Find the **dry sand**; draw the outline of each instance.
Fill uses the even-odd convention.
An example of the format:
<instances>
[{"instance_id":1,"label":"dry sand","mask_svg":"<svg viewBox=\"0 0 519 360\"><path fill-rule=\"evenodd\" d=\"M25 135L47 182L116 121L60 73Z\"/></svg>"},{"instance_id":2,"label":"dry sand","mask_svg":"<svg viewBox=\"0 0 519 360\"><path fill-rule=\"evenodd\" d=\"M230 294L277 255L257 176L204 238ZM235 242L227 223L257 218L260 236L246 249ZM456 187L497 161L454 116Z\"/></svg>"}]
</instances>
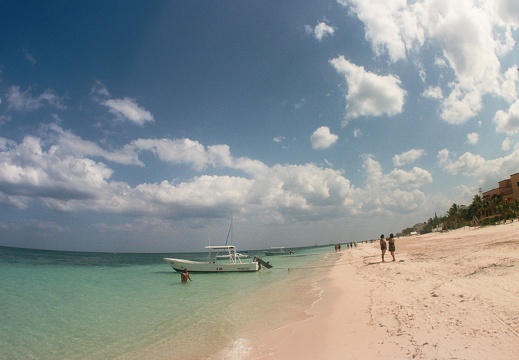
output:
<instances>
[{"instance_id":1,"label":"dry sand","mask_svg":"<svg viewBox=\"0 0 519 360\"><path fill-rule=\"evenodd\" d=\"M353 249L345 249L337 255L336 265L317 285L322 291L320 299L307 311L311 317L256 336L250 340L251 350L246 359L500 359L519 359L519 221L510 224L480 228L467 228L449 232L396 239L396 262L381 262L378 242L361 244ZM392 257L387 252L386 261Z\"/></svg>"}]
</instances>

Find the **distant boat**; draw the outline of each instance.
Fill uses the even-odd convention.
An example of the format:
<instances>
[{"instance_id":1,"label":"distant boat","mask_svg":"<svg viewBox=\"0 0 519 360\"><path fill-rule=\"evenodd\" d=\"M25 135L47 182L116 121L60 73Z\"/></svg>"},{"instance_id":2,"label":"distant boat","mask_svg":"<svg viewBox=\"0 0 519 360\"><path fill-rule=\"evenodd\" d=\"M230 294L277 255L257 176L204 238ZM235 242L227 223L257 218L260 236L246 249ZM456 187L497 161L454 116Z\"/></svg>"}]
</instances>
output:
<instances>
[{"instance_id":1,"label":"distant boat","mask_svg":"<svg viewBox=\"0 0 519 360\"><path fill-rule=\"evenodd\" d=\"M185 268L190 272L206 272L210 273L215 272L254 272L260 270L262 266L269 268L273 267L269 263L264 261L257 257L256 256L252 262L242 262L240 258L237 256L236 247L232 245L222 245L218 246L205 246L209 251L206 261L194 261L185 259L165 258L164 259L175 271L182 272ZM225 260L218 260L217 256L222 253L229 257Z\"/></svg>"},{"instance_id":2,"label":"distant boat","mask_svg":"<svg viewBox=\"0 0 519 360\"><path fill-rule=\"evenodd\" d=\"M285 247L271 247L269 251L264 251L265 255L268 256L282 255L286 255L295 254L291 251L287 252L285 252Z\"/></svg>"}]
</instances>

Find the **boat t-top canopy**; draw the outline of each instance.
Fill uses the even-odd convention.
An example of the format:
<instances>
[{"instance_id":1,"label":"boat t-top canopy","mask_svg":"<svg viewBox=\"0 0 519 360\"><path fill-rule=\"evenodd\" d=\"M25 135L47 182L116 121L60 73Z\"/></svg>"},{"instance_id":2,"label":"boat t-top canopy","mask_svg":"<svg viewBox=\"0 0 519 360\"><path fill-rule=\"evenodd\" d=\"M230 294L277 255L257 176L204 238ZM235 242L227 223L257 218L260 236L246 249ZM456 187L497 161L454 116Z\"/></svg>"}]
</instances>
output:
<instances>
[{"instance_id":1,"label":"boat t-top canopy","mask_svg":"<svg viewBox=\"0 0 519 360\"><path fill-rule=\"evenodd\" d=\"M205 249L214 250L236 250L236 246L232 245L220 245L218 246L205 246Z\"/></svg>"}]
</instances>

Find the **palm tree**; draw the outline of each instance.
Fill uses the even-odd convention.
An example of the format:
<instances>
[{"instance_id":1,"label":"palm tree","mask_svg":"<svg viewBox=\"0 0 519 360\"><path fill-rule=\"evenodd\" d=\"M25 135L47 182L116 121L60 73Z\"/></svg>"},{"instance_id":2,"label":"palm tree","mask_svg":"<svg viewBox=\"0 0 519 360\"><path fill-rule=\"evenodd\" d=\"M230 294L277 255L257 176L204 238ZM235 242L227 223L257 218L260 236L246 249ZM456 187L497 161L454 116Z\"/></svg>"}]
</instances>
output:
<instances>
[{"instance_id":1,"label":"palm tree","mask_svg":"<svg viewBox=\"0 0 519 360\"><path fill-rule=\"evenodd\" d=\"M481 197L479 195L475 195L470 206L469 206L467 214L467 218L466 220L479 224L479 219L481 218L481 214L482 208L483 206Z\"/></svg>"},{"instance_id":2,"label":"palm tree","mask_svg":"<svg viewBox=\"0 0 519 360\"><path fill-rule=\"evenodd\" d=\"M446 215L448 221L453 223L454 224L453 227L454 229L457 228L458 219L459 215L459 207L458 205L454 203L448 211Z\"/></svg>"},{"instance_id":3,"label":"palm tree","mask_svg":"<svg viewBox=\"0 0 519 360\"><path fill-rule=\"evenodd\" d=\"M484 218L489 217L491 214L491 204L490 200L486 199L482 201L481 208L481 217Z\"/></svg>"},{"instance_id":4,"label":"palm tree","mask_svg":"<svg viewBox=\"0 0 519 360\"><path fill-rule=\"evenodd\" d=\"M510 207L513 213L513 217L515 217L519 218L519 199L516 199L511 202Z\"/></svg>"}]
</instances>

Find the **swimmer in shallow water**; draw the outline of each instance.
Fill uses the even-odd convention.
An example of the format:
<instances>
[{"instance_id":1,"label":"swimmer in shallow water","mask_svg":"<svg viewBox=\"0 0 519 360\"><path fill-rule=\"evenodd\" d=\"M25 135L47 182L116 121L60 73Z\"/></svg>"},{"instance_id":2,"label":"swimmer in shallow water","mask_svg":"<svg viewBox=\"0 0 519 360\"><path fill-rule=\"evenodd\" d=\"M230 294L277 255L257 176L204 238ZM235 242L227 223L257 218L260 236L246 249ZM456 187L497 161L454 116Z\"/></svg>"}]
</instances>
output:
<instances>
[{"instance_id":1,"label":"swimmer in shallow water","mask_svg":"<svg viewBox=\"0 0 519 360\"><path fill-rule=\"evenodd\" d=\"M190 281L192 281L189 274L187 269L184 269L182 273L181 274L181 282L183 283L187 283L188 279Z\"/></svg>"}]
</instances>

